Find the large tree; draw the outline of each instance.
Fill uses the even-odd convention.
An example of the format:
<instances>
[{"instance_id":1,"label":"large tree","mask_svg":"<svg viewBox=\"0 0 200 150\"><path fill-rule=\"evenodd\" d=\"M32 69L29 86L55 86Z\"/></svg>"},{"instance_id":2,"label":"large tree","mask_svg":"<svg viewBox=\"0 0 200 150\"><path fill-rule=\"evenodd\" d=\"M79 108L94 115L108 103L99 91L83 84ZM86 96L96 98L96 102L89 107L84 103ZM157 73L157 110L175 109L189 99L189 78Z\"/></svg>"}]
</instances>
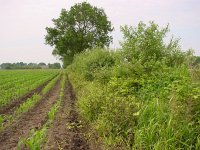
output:
<instances>
[{"instance_id":1,"label":"large tree","mask_svg":"<svg viewBox=\"0 0 200 150\"><path fill-rule=\"evenodd\" d=\"M102 8L98 8L94 6L92 6L88 3L84 2L73 5L68 12L66 9L62 9L61 13L58 19L53 19L54 27L46 27L47 33L45 37L46 44L50 45L54 47L53 54L58 56L66 62L69 63L73 60L73 56L77 53L78 53L86 49L88 49L96 47L100 47L109 46L109 45L112 41L112 37L109 35L113 28L110 21L108 20L107 16Z\"/></svg>"}]
</instances>

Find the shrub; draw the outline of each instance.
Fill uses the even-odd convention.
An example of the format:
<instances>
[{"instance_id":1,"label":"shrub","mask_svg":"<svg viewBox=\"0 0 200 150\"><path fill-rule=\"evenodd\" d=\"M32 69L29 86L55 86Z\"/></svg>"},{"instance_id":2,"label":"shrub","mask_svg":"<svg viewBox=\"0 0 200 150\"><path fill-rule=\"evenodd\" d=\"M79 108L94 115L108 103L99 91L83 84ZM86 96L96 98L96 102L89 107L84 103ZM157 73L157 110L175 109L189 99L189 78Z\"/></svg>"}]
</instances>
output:
<instances>
[{"instance_id":1,"label":"shrub","mask_svg":"<svg viewBox=\"0 0 200 150\"><path fill-rule=\"evenodd\" d=\"M84 52L76 56L72 65L68 67L69 78L71 79L78 96L78 107L81 114L98 132L104 142L109 148L118 147L122 147L126 149L192 149L199 148L200 142L200 98L199 81L195 72L188 69L192 56L190 52L181 52L179 45L177 40L171 40L169 44L165 44L163 39L168 31L168 27L160 29L155 23L151 22L149 27L142 22L135 29L126 27L122 28L125 40L122 44L122 49L117 51L111 51L99 49Z\"/></svg>"}]
</instances>

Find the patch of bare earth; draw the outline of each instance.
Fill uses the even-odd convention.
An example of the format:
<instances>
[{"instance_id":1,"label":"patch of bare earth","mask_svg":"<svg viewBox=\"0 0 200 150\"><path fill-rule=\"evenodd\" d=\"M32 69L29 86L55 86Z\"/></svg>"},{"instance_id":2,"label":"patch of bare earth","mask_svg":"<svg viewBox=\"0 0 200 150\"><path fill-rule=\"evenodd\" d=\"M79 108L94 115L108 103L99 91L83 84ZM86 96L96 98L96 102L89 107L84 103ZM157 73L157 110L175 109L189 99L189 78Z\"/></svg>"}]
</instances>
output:
<instances>
[{"instance_id":1,"label":"patch of bare earth","mask_svg":"<svg viewBox=\"0 0 200 150\"><path fill-rule=\"evenodd\" d=\"M29 110L30 111L26 113L22 115L22 116L19 120L12 124L12 126L11 126L0 133L0 150L15 150L18 143L20 140L21 139L27 136L30 131L35 128L36 129L40 128L47 120L47 114L50 109L53 105L58 99L60 88L61 87L60 80L59 80L49 93L44 98L43 96L42 100L37 103L35 107Z\"/></svg>"},{"instance_id":2,"label":"patch of bare earth","mask_svg":"<svg viewBox=\"0 0 200 150\"><path fill-rule=\"evenodd\" d=\"M51 80L57 76L57 75L52 78L45 82L41 85L35 89L29 92L23 96L19 98L14 100L9 104L6 106L0 107L0 114L6 115L11 114L15 111L16 108L20 106L20 104L24 103L27 99L31 97L35 94L39 94L42 90Z\"/></svg>"},{"instance_id":3,"label":"patch of bare earth","mask_svg":"<svg viewBox=\"0 0 200 150\"><path fill-rule=\"evenodd\" d=\"M76 99L71 83L68 80L65 90L65 95L64 100L62 103L62 107L58 113L57 112L56 118L52 126L52 128L50 128L48 132L47 141L43 148L46 150L56 150L60 149L67 150L88 150L90 149L88 144L87 141L84 136L84 132L81 126L81 124L78 118L78 114L75 107Z\"/></svg>"}]
</instances>

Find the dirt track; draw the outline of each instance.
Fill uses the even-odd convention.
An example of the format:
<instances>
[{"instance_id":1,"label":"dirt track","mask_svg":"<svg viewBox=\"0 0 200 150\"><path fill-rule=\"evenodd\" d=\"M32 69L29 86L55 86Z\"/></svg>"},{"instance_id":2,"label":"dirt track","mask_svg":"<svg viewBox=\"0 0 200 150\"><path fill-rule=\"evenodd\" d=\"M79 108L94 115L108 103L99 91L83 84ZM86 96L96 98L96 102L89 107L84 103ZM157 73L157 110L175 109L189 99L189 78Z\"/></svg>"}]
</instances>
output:
<instances>
[{"instance_id":1,"label":"dirt track","mask_svg":"<svg viewBox=\"0 0 200 150\"><path fill-rule=\"evenodd\" d=\"M7 129L0 133L0 150L11 150L16 149L16 147L20 139L26 137L27 135L31 130L32 129L37 129L41 127L46 121L47 119L47 114L50 109L56 101L58 98L60 87L60 81L58 81L55 86L46 97L42 98L42 99L33 109L29 110L29 112L24 114L18 121L14 123Z\"/></svg>"},{"instance_id":2,"label":"dirt track","mask_svg":"<svg viewBox=\"0 0 200 150\"><path fill-rule=\"evenodd\" d=\"M80 125L78 121L78 114L75 108L75 95L73 91L73 89L69 81L68 81L66 86L65 93L64 101L62 103L62 107L58 113L57 112L56 118L52 126L52 128L50 128L48 133L47 142L44 147L45 150L55 150L59 149L68 150L89 150L89 147L86 140L85 140L82 129L78 126Z\"/></svg>"}]
</instances>

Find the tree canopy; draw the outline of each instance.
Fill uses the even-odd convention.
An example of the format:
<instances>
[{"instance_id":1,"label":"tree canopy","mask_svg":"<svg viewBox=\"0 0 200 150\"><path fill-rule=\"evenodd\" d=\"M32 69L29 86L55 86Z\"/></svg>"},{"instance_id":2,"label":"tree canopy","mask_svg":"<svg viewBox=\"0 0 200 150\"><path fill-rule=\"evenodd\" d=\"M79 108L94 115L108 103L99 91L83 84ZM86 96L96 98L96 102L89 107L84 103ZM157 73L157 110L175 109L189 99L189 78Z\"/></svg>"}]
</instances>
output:
<instances>
[{"instance_id":1,"label":"tree canopy","mask_svg":"<svg viewBox=\"0 0 200 150\"><path fill-rule=\"evenodd\" d=\"M96 47L103 47L108 46L112 41L112 37L108 34L113 31L113 28L110 21L108 20L107 16L102 8L98 8L93 6L86 2L76 4L71 7L69 11L63 8L60 15L58 19L53 19L54 27L47 27L46 29L47 33L45 37L46 44L54 47L53 54L58 56L62 59L69 64L73 60L73 56L77 53L79 53L84 50Z\"/></svg>"}]
</instances>

